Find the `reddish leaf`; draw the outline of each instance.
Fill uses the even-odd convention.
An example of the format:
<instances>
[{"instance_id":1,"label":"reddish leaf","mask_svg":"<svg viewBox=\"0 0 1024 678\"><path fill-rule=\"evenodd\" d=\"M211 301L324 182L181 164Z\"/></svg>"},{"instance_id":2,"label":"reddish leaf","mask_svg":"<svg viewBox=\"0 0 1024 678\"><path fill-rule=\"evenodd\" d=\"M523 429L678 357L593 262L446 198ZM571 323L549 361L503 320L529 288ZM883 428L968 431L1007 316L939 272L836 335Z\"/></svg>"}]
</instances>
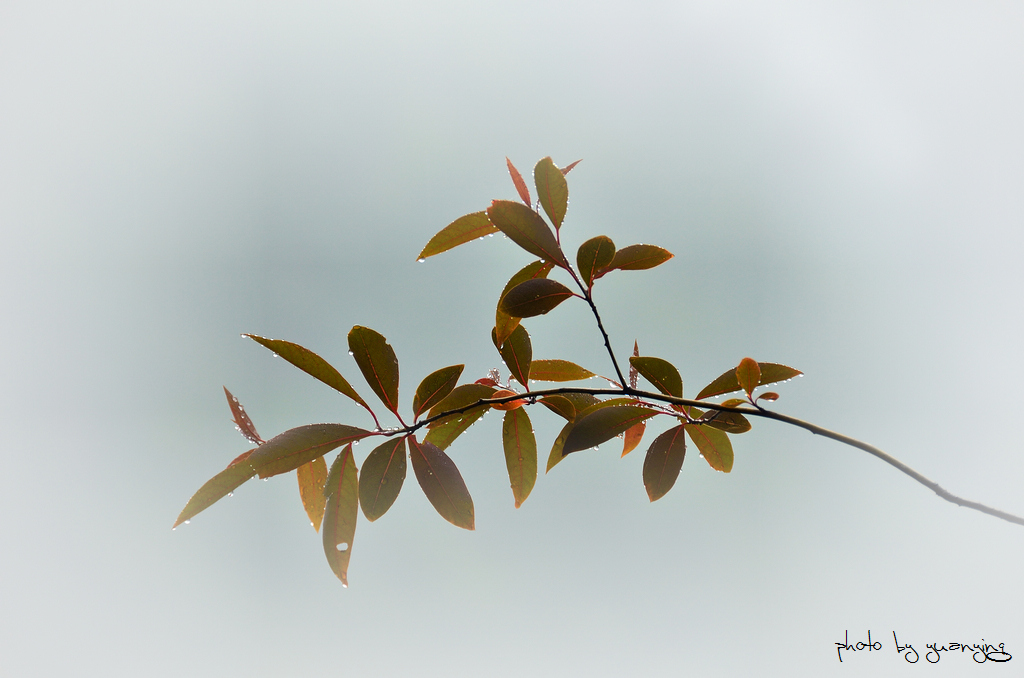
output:
<instances>
[{"instance_id":1,"label":"reddish leaf","mask_svg":"<svg viewBox=\"0 0 1024 678\"><path fill-rule=\"evenodd\" d=\"M563 176L568 174L575 166L581 162L581 160L578 160L571 163L565 167L560 170Z\"/></svg>"},{"instance_id":2,"label":"reddish leaf","mask_svg":"<svg viewBox=\"0 0 1024 678\"><path fill-rule=\"evenodd\" d=\"M666 431L656 438L647 452L643 468L643 481L651 502L655 501L665 495L675 484L685 457L685 443L684 426L680 425Z\"/></svg>"},{"instance_id":3,"label":"reddish leaf","mask_svg":"<svg viewBox=\"0 0 1024 678\"><path fill-rule=\"evenodd\" d=\"M298 467L297 472L297 477L302 504L315 530L319 531L325 508L325 501L324 488L328 473L327 467L324 458L320 456Z\"/></svg>"},{"instance_id":4,"label":"reddish leaf","mask_svg":"<svg viewBox=\"0 0 1024 678\"><path fill-rule=\"evenodd\" d=\"M460 364L440 369L425 377L418 387L413 400L414 417L418 419L421 414L445 398L454 389L465 366Z\"/></svg>"},{"instance_id":5,"label":"reddish leaf","mask_svg":"<svg viewBox=\"0 0 1024 678\"><path fill-rule=\"evenodd\" d=\"M533 360L530 369L530 379L537 381L562 382L582 380L597 376L593 373L572 362L558 359L550 360Z\"/></svg>"},{"instance_id":6,"label":"reddish leaf","mask_svg":"<svg viewBox=\"0 0 1024 678\"><path fill-rule=\"evenodd\" d=\"M732 398L725 401L724 400L721 404L726 407L735 407L743 405L747 403L746 399L738 398Z\"/></svg>"},{"instance_id":7,"label":"reddish leaf","mask_svg":"<svg viewBox=\"0 0 1024 678\"><path fill-rule=\"evenodd\" d=\"M687 424L683 427L704 458L713 469L727 473L732 470L734 457L732 447L727 434L706 425Z\"/></svg>"},{"instance_id":8,"label":"reddish leaf","mask_svg":"<svg viewBox=\"0 0 1024 678\"><path fill-rule=\"evenodd\" d=\"M497 338L495 343L499 346L505 342L515 328L520 324L521 318L511 316L501 310L501 300L508 291L523 282L537 278L545 278L553 267L552 263L545 261L537 261L528 265L515 274L506 285L501 294L496 312L496 320L495 327Z\"/></svg>"},{"instance_id":9,"label":"reddish leaf","mask_svg":"<svg viewBox=\"0 0 1024 678\"><path fill-rule=\"evenodd\" d=\"M516 202L495 200L487 211L487 215L493 224L518 245L528 252L563 268L569 269L567 261L550 229L541 216L529 207Z\"/></svg>"},{"instance_id":10,"label":"reddish leaf","mask_svg":"<svg viewBox=\"0 0 1024 678\"><path fill-rule=\"evenodd\" d=\"M628 246L617 251L611 263L594 277L600 277L613 270L643 270L655 267L671 259L674 255L658 246L640 244Z\"/></svg>"},{"instance_id":11,"label":"reddish leaf","mask_svg":"<svg viewBox=\"0 0 1024 678\"><path fill-rule=\"evenodd\" d=\"M363 429L340 424L312 424L295 428L276 436L254 450L248 461L256 470L262 479L297 469L300 466L341 446L374 434Z\"/></svg>"},{"instance_id":12,"label":"reddish leaf","mask_svg":"<svg viewBox=\"0 0 1024 678\"><path fill-rule=\"evenodd\" d=\"M633 426L657 414L658 410L627 404L617 406L595 407L578 417L563 446L562 454L566 455L573 452L594 447L624 432Z\"/></svg>"},{"instance_id":13,"label":"reddish leaf","mask_svg":"<svg viewBox=\"0 0 1024 678\"><path fill-rule=\"evenodd\" d=\"M517 409L521 407L526 403L525 399L521 399L509 400L491 404L492 408L497 410L506 411ZM492 396L493 399L502 399L520 395L516 392L508 389L497 389Z\"/></svg>"},{"instance_id":14,"label":"reddish leaf","mask_svg":"<svg viewBox=\"0 0 1024 678\"><path fill-rule=\"evenodd\" d=\"M646 429L646 422L641 422L626 430L624 434L624 445L621 457L625 456L637 447L641 441Z\"/></svg>"},{"instance_id":15,"label":"reddish leaf","mask_svg":"<svg viewBox=\"0 0 1024 678\"><path fill-rule=\"evenodd\" d=\"M637 384L638 371L634 365L630 364L628 379L630 387L636 390ZM638 344L636 339L634 343L633 357L639 357Z\"/></svg>"},{"instance_id":16,"label":"reddish leaf","mask_svg":"<svg viewBox=\"0 0 1024 678\"><path fill-rule=\"evenodd\" d=\"M554 164L550 157L546 157L538 162L534 170L534 179L541 204L556 230L560 228L564 219L567 207L568 193L567 185L564 175Z\"/></svg>"},{"instance_id":17,"label":"reddish leaf","mask_svg":"<svg viewBox=\"0 0 1024 678\"><path fill-rule=\"evenodd\" d=\"M236 427L245 438L251 443L258 445L264 442L257 432L253 424L236 397L234 397L226 387L223 387L226 396L231 410Z\"/></svg>"},{"instance_id":18,"label":"reddish leaf","mask_svg":"<svg viewBox=\"0 0 1024 678\"><path fill-rule=\"evenodd\" d=\"M564 459L563 450L565 440L574 426L574 422L570 421L565 424L553 443L547 462L546 469L546 474L555 466Z\"/></svg>"},{"instance_id":19,"label":"reddish leaf","mask_svg":"<svg viewBox=\"0 0 1024 678\"><path fill-rule=\"evenodd\" d=\"M697 395L697 399L702 399L741 390L735 369L730 369L708 385ZM760 371L760 378L757 385L764 385L788 380L803 374L798 370L784 365L760 362L758 366Z\"/></svg>"},{"instance_id":20,"label":"reddish leaf","mask_svg":"<svg viewBox=\"0 0 1024 678\"><path fill-rule=\"evenodd\" d=\"M513 377L528 389L532 358L532 347L529 335L525 328L521 325L515 328L507 340L499 349L499 353ZM495 331L492 330L492 340L495 339Z\"/></svg>"},{"instance_id":21,"label":"reddish leaf","mask_svg":"<svg viewBox=\"0 0 1024 678\"><path fill-rule=\"evenodd\" d=\"M354 326L348 335L349 348L366 381L388 409L397 415L398 409L399 367L397 356L384 337L370 328Z\"/></svg>"},{"instance_id":22,"label":"reddish leaf","mask_svg":"<svg viewBox=\"0 0 1024 678\"><path fill-rule=\"evenodd\" d=\"M454 525L471 530L475 529L473 502L463 479L453 461L441 450L431 443L425 441L421 443L417 442L415 436L410 436L408 440L413 469L424 494L440 515Z\"/></svg>"},{"instance_id":23,"label":"reddish leaf","mask_svg":"<svg viewBox=\"0 0 1024 678\"><path fill-rule=\"evenodd\" d=\"M525 318L545 314L573 295L572 291L559 282L545 278L538 278L521 283L512 289L502 297L499 308L504 312L513 317Z\"/></svg>"},{"instance_id":24,"label":"reddish leaf","mask_svg":"<svg viewBox=\"0 0 1024 678\"><path fill-rule=\"evenodd\" d=\"M654 357L630 357L630 365L661 392L667 395L682 398L682 381L678 371L670 362Z\"/></svg>"},{"instance_id":25,"label":"reddish leaf","mask_svg":"<svg viewBox=\"0 0 1024 678\"><path fill-rule=\"evenodd\" d=\"M760 381L760 369L757 362L748 357L743 359L735 369L738 385L750 396Z\"/></svg>"},{"instance_id":26,"label":"reddish leaf","mask_svg":"<svg viewBox=\"0 0 1024 678\"><path fill-rule=\"evenodd\" d=\"M188 521L193 517L233 491L256 474L256 469L247 461L254 449L236 459L225 469L206 482L190 499L174 523L173 528Z\"/></svg>"},{"instance_id":27,"label":"reddish leaf","mask_svg":"<svg viewBox=\"0 0 1024 678\"><path fill-rule=\"evenodd\" d=\"M616 252L614 242L606 236L597 236L586 241L579 248L577 254L577 263L579 271L588 287L592 284L594 277L611 263Z\"/></svg>"},{"instance_id":28,"label":"reddish leaf","mask_svg":"<svg viewBox=\"0 0 1024 678\"><path fill-rule=\"evenodd\" d=\"M367 404L337 370L318 355L303 347L287 341L270 339L250 334L244 334L249 338L272 351L296 367L350 398L363 407L373 416L375 423L379 424L374 414Z\"/></svg>"},{"instance_id":29,"label":"reddish leaf","mask_svg":"<svg viewBox=\"0 0 1024 678\"><path fill-rule=\"evenodd\" d=\"M325 485L326 504L324 516L322 537L325 554L331 568L344 586L348 587L347 570L351 554L358 513L358 474L353 455L351 445L347 445L333 463Z\"/></svg>"},{"instance_id":30,"label":"reddish leaf","mask_svg":"<svg viewBox=\"0 0 1024 678\"><path fill-rule=\"evenodd\" d=\"M521 408L507 411L504 415L502 433L505 458L516 508L519 508L529 495L536 481L537 473L537 447L532 425L525 409Z\"/></svg>"},{"instance_id":31,"label":"reddish leaf","mask_svg":"<svg viewBox=\"0 0 1024 678\"><path fill-rule=\"evenodd\" d=\"M759 395L757 400L764 400L772 402L777 401L779 397L778 393L772 392L767 392Z\"/></svg>"},{"instance_id":32,"label":"reddish leaf","mask_svg":"<svg viewBox=\"0 0 1024 678\"><path fill-rule=\"evenodd\" d=\"M528 188L519 171L514 166L508 158L506 157L507 166L511 177L518 193L523 202L528 206L532 206L532 203Z\"/></svg>"},{"instance_id":33,"label":"reddish leaf","mask_svg":"<svg viewBox=\"0 0 1024 678\"><path fill-rule=\"evenodd\" d=\"M395 438L387 441L371 451L365 460L359 480L359 500L364 516L371 522L376 520L389 510L397 498L403 485L407 470L405 438Z\"/></svg>"},{"instance_id":34,"label":"reddish leaf","mask_svg":"<svg viewBox=\"0 0 1024 678\"><path fill-rule=\"evenodd\" d=\"M498 230L491 222L485 212L476 212L459 218L440 231L430 240L418 256L418 260L422 261L426 258L444 252L464 243L481 238Z\"/></svg>"}]
</instances>

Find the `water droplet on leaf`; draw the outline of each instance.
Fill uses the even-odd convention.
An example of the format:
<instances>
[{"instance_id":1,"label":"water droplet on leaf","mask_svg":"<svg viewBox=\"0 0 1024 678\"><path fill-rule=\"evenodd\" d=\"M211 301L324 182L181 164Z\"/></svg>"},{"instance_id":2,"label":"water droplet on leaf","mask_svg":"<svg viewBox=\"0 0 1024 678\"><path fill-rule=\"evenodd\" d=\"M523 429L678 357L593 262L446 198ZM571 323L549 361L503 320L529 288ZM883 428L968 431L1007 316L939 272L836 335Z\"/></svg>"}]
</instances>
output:
<instances>
[{"instance_id":1,"label":"water droplet on leaf","mask_svg":"<svg viewBox=\"0 0 1024 678\"><path fill-rule=\"evenodd\" d=\"M336 547L338 551L342 552L347 551L349 547L348 543L344 542L336 545Z\"/></svg>"}]
</instances>

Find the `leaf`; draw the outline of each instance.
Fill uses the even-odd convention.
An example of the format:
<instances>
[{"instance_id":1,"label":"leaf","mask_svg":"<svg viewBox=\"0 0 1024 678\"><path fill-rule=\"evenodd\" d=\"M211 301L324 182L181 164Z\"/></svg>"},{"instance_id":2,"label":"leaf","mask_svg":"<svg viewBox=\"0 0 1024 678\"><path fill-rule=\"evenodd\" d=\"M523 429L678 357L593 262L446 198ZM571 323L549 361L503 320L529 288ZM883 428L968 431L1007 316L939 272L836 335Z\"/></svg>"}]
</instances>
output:
<instances>
[{"instance_id":1,"label":"leaf","mask_svg":"<svg viewBox=\"0 0 1024 678\"><path fill-rule=\"evenodd\" d=\"M470 530L475 529L473 502L464 481L455 464L444 452L430 442L417 443L415 436L410 436L408 440L411 460L416 477L427 498L441 516L454 525Z\"/></svg>"},{"instance_id":2,"label":"leaf","mask_svg":"<svg viewBox=\"0 0 1024 678\"><path fill-rule=\"evenodd\" d=\"M293 470L317 457L325 454L338 447L375 434L363 429L341 424L312 424L291 429L267 441L253 451L248 460L256 470L261 478L266 478Z\"/></svg>"},{"instance_id":3,"label":"leaf","mask_svg":"<svg viewBox=\"0 0 1024 678\"><path fill-rule=\"evenodd\" d=\"M731 471L733 466L733 450L727 434L706 425L684 424L685 430L704 458L713 469L727 473Z\"/></svg>"},{"instance_id":4,"label":"leaf","mask_svg":"<svg viewBox=\"0 0 1024 678\"><path fill-rule=\"evenodd\" d=\"M501 311L513 317L523 318L546 314L568 298L573 296L573 291L557 281L545 278L538 278L521 283L512 289L502 297L499 307Z\"/></svg>"},{"instance_id":5,"label":"leaf","mask_svg":"<svg viewBox=\"0 0 1024 678\"><path fill-rule=\"evenodd\" d=\"M747 403L746 399L738 398L732 398L726 400L721 403L722 406L729 407L735 407L743 405Z\"/></svg>"},{"instance_id":6,"label":"leaf","mask_svg":"<svg viewBox=\"0 0 1024 678\"><path fill-rule=\"evenodd\" d=\"M358 474L353 455L351 445L347 445L333 463L325 486L326 504L324 515L322 536L325 554L331 568L344 586L348 587L347 570L351 554L358 513Z\"/></svg>"},{"instance_id":7,"label":"leaf","mask_svg":"<svg viewBox=\"0 0 1024 678\"><path fill-rule=\"evenodd\" d=\"M629 357L630 365L661 392L667 395L682 398L683 386L678 370L669 362L656 357Z\"/></svg>"},{"instance_id":8,"label":"leaf","mask_svg":"<svg viewBox=\"0 0 1024 678\"><path fill-rule=\"evenodd\" d=\"M543 261L537 261L528 265L515 274L509 281L504 288L499 299L496 315L495 329L497 336L496 344L500 346L520 323L521 318L513 317L501 310L501 300L508 291L519 284L528 280L546 277L554 266L551 262Z\"/></svg>"},{"instance_id":9,"label":"leaf","mask_svg":"<svg viewBox=\"0 0 1024 678\"><path fill-rule=\"evenodd\" d=\"M418 419L421 414L445 398L454 389L465 366L460 364L439 369L424 378L417 389L413 401L414 417Z\"/></svg>"},{"instance_id":10,"label":"leaf","mask_svg":"<svg viewBox=\"0 0 1024 678\"><path fill-rule=\"evenodd\" d=\"M555 466L564 459L563 450L565 440L568 435L574 426L574 422L570 421L565 424L553 443L552 448L549 454L546 467L546 474Z\"/></svg>"},{"instance_id":11,"label":"leaf","mask_svg":"<svg viewBox=\"0 0 1024 678\"><path fill-rule=\"evenodd\" d=\"M206 482L189 500L174 523L173 528L188 521L193 517L233 491L242 484L256 475L256 471L248 461L253 449L237 458L225 469Z\"/></svg>"},{"instance_id":12,"label":"leaf","mask_svg":"<svg viewBox=\"0 0 1024 678\"><path fill-rule=\"evenodd\" d=\"M594 447L622 433L636 424L658 414L657 410L633 405L623 404L623 405L603 407L596 406L578 418L566 439L562 451L562 455Z\"/></svg>"},{"instance_id":13,"label":"leaf","mask_svg":"<svg viewBox=\"0 0 1024 678\"><path fill-rule=\"evenodd\" d=\"M328 473L327 467L324 458L320 456L298 467L297 472L297 477L302 504L315 530L319 532L325 508L325 501L324 488Z\"/></svg>"},{"instance_id":14,"label":"leaf","mask_svg":"<svg viewBox=\"0 0 1024 678\"><path fill-rule=\"evenodd\" d=\"M614 242L606 236L598 236L585 241L579 248L577 254L577 263L579 271L588 287L590 286L597 273L601 271L611 263L616 252Z\"/></svg>"},{"instance_id":15,"label":"leaf","mask_svg":"<svg viewBox=\"0 0 1024 678\"><path fill-rule=\"evenodd\" d=\"M235 423L237 428L241 433L250 443L258 445L264 442L257 432L253 424L240 403L237 398L233 396L227 388L223 387Z\"/></svg>"},{"instance_id":16,"label":"leaf","mask_svg":"<svg viewBox=\"0 0 1024 678\"><path fill-rule=\"evenodd\" d=\"M684 425L679 425L659 435L653 442L646 455L643 468L643 481L650 501L653 502L665 495L673 486L678 478L685 455L685 444Z\"/></svg>"},{"instance_id":17,"label":"leaf","mask_svg":"<svg viewBox=\"0 0 1024 678\"><path fill-rule=\"evenodd\" d=\"M709 419L705 417L706 424L704 425L732 434L741 434L750 430L752 427L748 419L741 414L736 412L718 411Z\"/></svg>"},{"instance_id":18,"label":"leaf","mask_svg":"<svg viewBox=\"0 0 1024 678\"><path fill-rule=\"evenodd\" d=\"M655 267L671 259L674 255L662 248L651 245L638 244L625 247L617 251L611 263L604 269L595 275L595 278L600 277L613 270L643 270Z\"/></svg>"},{"instance_id":19,"label":"leaf","mask_svg":"<svg viewBox=\"0 0 1024 678\"><path fill-rule=\"evenodd\" d=\"M378 424L376 417L368 405L338 371L317 354L297 344L281 340L270 339L250 334L243 334L270 350L288 362L334 389L345 395L367 410Z\"/></svg>"},{"instance_id":20,"label":"leaf","mask_svg":"<svg viewBox=\"0 0 1024 678\"><path fill-rule=\"evenodd\" d=\"M584 380L596 376L594 373L572 362L558 359L549 360L532 360L529 378L536 381L561 382Z\"/></svg>"},{"instance_id":21,"label":"leaf","mask_svg":"<svg viewBox=\"0 0 1024 678\"><path fill-rule=\"evenodd\" d=\"M446 449L464 432L473 424L486 414L489 408L484 406L469 411L463 414L446 418L438 425L430 428L424 440L433 444L442 450Z\"/></svg>"},{"instance_id":22,"label":"leaf","mask_svg":"<svg viewBox=\"0 0 1024 678\"><path fill-rule=\"evenodd\" d=\"M573 162L568 165L560 170L563 176L568 174L576 165L580 163L582 159Z\"/></svg>"},{"instance_id":23,"label":"leaf","mask_svg":"<svg viewBox=\"0 0 1024 678\"><path fill-rule=\"evenodd\" d=\"M534 170L534 178L540 202L542 206L555 228L559 229L563 221L567 210L568 192L567 184L563 173L556 167L550 157L546 157L538 162Z\"/></svg>"},{"instance_id":24,"label":"leaf","mask_svg":"<svg viewBox=\"0 0 1024 678\"><path fill-rule=\"evenodd\" d=\"M535 485L537 474L537 448L531 422L524 407L506 411L503 421L502 434L504 452L516 508L519 508L529 495Z\"/></svg>"},{"instance_id":25,"label":"leaf","mask_svg":"<svg viewBox=\"0 0 1024 678\"><path fill-rule=\"evenodd\" d=\"M385 514L394 503L402 488L407 470L405 438L395 438L385 442L370 452L364 461L359 480L359 500L364 516L371 522Z\"/></svg>"},{"instance_id":26,"label":"leaf","mask_svg":"<svg viewBox=\"0 0 1024 678\"><path fill-rule=\"evenodd\" d=\"M432 407L428 413L428 418L432 418L440 414L465 407L484 399L490 398L495 391L494 387L484 384L474 383L457 386L448 396ZM432 428L440 425L450 418L443 418L427 425ZM488 406L482 404L481 409L485 411ZM461 417L460 413L451 417Z\"/></svg>"},{"instance_id":27,"label":"leaf","mask_svg":"<svg viewBox=\"0 0 1024 678\"><path fill-rule=\"evenodd\" d=\"M540 402L553 412L570 421L574 420L578 414L600 402L596 397L590 394L582 393L568 393L548 396L543 397Z\"/></svg>"},{"instance_id":28,"label":"leaf","mask_svg":"<svg viewBox=\"0 0 1024 678\"><path fill-rule=\"evenodd\" d=\"M698 394L696 399L702 399L741 390L737 377L735 369L730 369L717 378L707 386ZM764 385L788 380L804 374L798 370L784 365L771 363L759 362L760 378L757 385Z\"/></svg>"},{"instance_id":29,"label":"leaf","mask_svg":"<svg viewBox=\"0 0 1024 678\"><path fill-rule=\"evenodd\" d=\"M748 357L743 359L735 369L738 385L750 396L759 383L760 379L760 369L757 362Z\"/></svg>"},{"instance_id":30,"label":"leaf","mask_svg":"<svg viewBox=\"0 0 1024 678\"><path fill-rule=\"evenodd\" d=\"M498 230L490 221L486 212L481 211L460 217L433 236L417 257L420 261L453 248L459 245L481 238Z\"/></svg>"},{"instance_id":31,"label":"leaf","mask_svg":"<svg viewBox=\"0 0 1024 678\"><path fill-rule=\"evenodd\" d=\"M624 431L624 445L621 457L625 456L637 447L641 441L646 429L646 422L641 422Z\"/></svg>"},{"instance_id":32,"label":"leaf","mask_svg":"<svg viewBox=\"0 0 1024 678\"><path fill-rule=\"evenodd\" d=\"M757 400L765 400L770 402L777 401L779 397L779 394L774 392L767 392L760 394L757 398Z\"/></svg>"},{"instance_id":33,"label":"leaf","mask_svg":"<svg viewBox=\"0 0 1024 678\"><path fill-rule=\"evenodd\" d=\"M567 261L548 225L544 221L533 209L516 202L495 200L487 211L487 215L495 226L526 251L565 269L569 268Z\"/></svg>"},{"instance_id":34,"label":"leaf","mask_svg":"<svg viewBox=\"0 0 1024 678\"><path fill-rule=\"evenodd\" d=\"M388 409L397 415L398 409L399 366L396 354L383 336L372 329L360 326L354 326L348 335L349 348L366 381Z\"/></svg>"},{"instance_id":35,"label":"leaf","mask_svg":"<svg viewBox=\"0 0 1024 678\"><path fill-rule=\"evenodd\" d=\"M513 377L528 389L532 359L532 347L529 335L525 328L520 325L515 328L507 340L499 349L499 354ZM495 339L495 331L492 329L492 340Z\"/></svg>"},{"instance_id":36,"label":"leaf","mask_svg":"<svg viewBox=\"0 0 1024 678\"><path fill-rule=\"evenodd\" d=\"M532 203L528 188L519 171L514 166L509 159L506 157L507 166L512 180L521 199L527 206L531 206Z\"/></svg>"},{"instance_id":37,"label":"leaf","mask_svg":"<svg viewBox=\"0 0 1024 678\"><path fill-rule=\"evenodd\" d=\"M637 382L638 372L635 366L634 367L631 362L629 370L628 380L630 388L635 389L637 388ZM636 339L634 343L633 357L639 357L638 344Z\"/></svg>"},{"instance_id":38,"label":"leaf","mask_svg":"<svg viewBox=\"0 0 1024 678\"><path fill-rule=\"evenodd\" d=\"M498 410L505 411L521 408L527 401L522 398L515 399L491 404L491 408ZM521 395L516 392L508 389L497 389L492 395L492 399L502 399Z\"/></svg>"}]
</instances>

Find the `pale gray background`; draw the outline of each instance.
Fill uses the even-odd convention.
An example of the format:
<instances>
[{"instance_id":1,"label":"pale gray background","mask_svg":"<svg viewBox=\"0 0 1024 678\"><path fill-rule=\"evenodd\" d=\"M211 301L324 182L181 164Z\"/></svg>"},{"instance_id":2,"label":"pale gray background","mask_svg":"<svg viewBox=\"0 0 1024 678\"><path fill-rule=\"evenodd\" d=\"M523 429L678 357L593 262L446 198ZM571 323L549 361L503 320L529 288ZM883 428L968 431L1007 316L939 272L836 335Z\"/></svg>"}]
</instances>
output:
<instances>
[{"instance_id":1,"label":"pale gray background","mask_svg":"<svg viewBox=\"0 0 1024 678\"><path fill-rule=\"evenodd\" d=\"M416 265L415 255L430 236L454 218L515 194L504 168L506 154L527 174L539 157L575 161L565 238L571 247L594 234L663 245L677 257L655 272L612 275L597 289L617 349L639 345L680 365L689 394L745 356L795 365L808 376L783 387L779 409L880 445L954 491L1023 514L1024 448L1019 431L1024 236L1024 11L1018 2L672 3L522 2L304 2L12 2L0 4L0 427L2 535L0 569L0 672L5 676L567 676L1015 674L1024 658L1024 529L952 506L868 455L768 421L738 440L734 473L717 475L692 455L671 495L650 506L640 480L643 449L620 461L615 445L577 456L541 479L524 508L514 510L493 414L451 449L476 500L477 532L458 531L435 515L413 480L385 518L357 529L348 591L331 574L289 477L249 485L174 533L169 526L192 492L247 446L230 424L221 384L236 392L265 436L311 421L369 422L352 404L237 335L247 331L296 341L323 353L371 398L346 353L344 334L356 323L385 333L401 357L404 403L426 372L459 361L473 379L499 363L488 337L497 292L529 256L497 237ZM568 357L607 372L591 323L577 303L529 324L538 357ZM891 645L892 630L919 648L933 641L1004 642L1016 658L1004 667L978 666L960 655L923 670L904 665ZM858 640L869 627L885 650L838 663L834 644L848 628ZM540 410L534 416L544 455L559 423Z\"/></svg>"}]
</instances>

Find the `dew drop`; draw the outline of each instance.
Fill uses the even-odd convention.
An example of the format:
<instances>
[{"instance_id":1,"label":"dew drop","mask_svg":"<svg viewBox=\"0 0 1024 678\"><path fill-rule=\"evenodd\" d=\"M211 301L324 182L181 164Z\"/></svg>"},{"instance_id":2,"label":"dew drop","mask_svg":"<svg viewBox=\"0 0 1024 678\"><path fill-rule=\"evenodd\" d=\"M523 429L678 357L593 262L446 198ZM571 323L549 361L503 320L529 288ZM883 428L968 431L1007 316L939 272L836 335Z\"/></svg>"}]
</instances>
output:
<instances>
[{"instance_id":1,"label":"dew drop","mask_svg":"<svg viewBox=\"0 0 1024 678\"><path fill-rule=\"evenodd\" d=\"M229 492L227 496L229 497L233 497L233 492Z\"/></svg>"},{"instance_id":2,"label":"dew drop","mask_svg":"<svg viewBox=\"0 0 1024 678\"><path fill-rule=\"evenodd\" d=\"M315 529L315 524L311 521L310 523L311 527L314 527Z\"/></svg>"},{"instance_id":3,"label":"dew drop","mask_svg":"<svg viewBox=\"0 0 1024 678\"><path fill-rule=\"evenodd\" d=\"M354 356L354 352L350 350L348 353L350 356Z\"/></svg>"},{"instance_id":4,"label":"dew drop","mask_svg":"<svg viewBox=\"0 0 1024 678\"><path fill-rule=\"evenodd\" d=\"M336 545L336 547L339 552L344 552L348 550L349 546L350 545L346 542L344 542Z\"/></svg>"},{"instance_id":5,"label":"dew drop","mask_svg":"<svg viewBox=\"0 0 1024 678\"><path fill-rule=\"evenodd\" d=\"M418 258L417 261L419 263L423 263L425 262L425 258Z\"/></svg>"},{"instance_id":6,"label":"dew drop","mask_svg":"<svg viewBox=\"0 0 1024 678\"><path fill-rule=\"evenodd\" d=\"M186 519L188 520L185 520L183 524L187 525L190 524L190 520Z\"/></svg>"}]
</instances>

